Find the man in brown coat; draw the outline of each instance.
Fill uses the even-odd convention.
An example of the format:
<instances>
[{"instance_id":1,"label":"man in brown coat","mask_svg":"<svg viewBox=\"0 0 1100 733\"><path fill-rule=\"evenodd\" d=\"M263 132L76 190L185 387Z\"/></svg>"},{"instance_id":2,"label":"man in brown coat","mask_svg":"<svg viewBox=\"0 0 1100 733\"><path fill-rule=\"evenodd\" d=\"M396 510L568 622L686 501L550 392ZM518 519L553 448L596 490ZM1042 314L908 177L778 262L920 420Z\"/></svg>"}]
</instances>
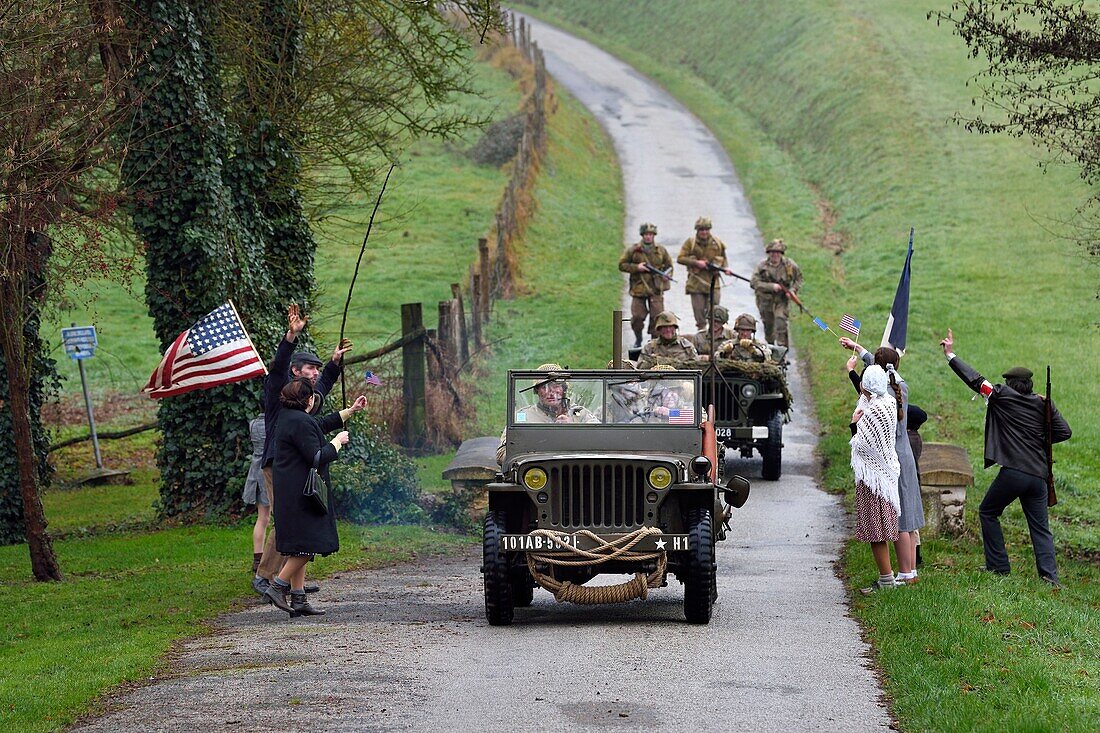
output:
<instances>
[{"instance_id":1,"label":"man in brown coat","mask_svg":"<svg viewBox=\"0 0 1100 733\"><path fill-rule=\"evenodd\" d=\"M711 234L712 223L709 217L699 217L695 223L695 236L687 238L681 247L677 261L687 267L689 273L685 290L690 297L697 330L703 330L707 324L708 299L712 281L714 284L714 306L720 302L720 272L708 268L708 264L726 267L726 254L724 244L716 237Z\"/></svg>"},{"instance_id":2,"label":"man in brown coat","mask_svg":"<svg viewBox=\"0 0 1100 733\"><path fill-rule=\"evenodd\" d=\"M654 319L664 310L664 292L668 290L673 264L667 249L655 243L657 228L654 224L646 222L639 227L641 242L628 246L618 262L620 271L629 273L629 291L632 298L631 307L631 326L635 335L635 348L641 347L643 330L647 316L650 320L648 333L651 337L655 335ZM658 273L667 273L666 277Z\"/></svg>"},{"instance_id":3,"label":"man in brown coat","mask_svg":"<svg viewBox=\"0 0 1100 733\"><path fill-rule=\"evenodd\" d=\"M714 308L713 314L710 320L712 328L699 330L692 338L693 345L703 360L708 359L711 352L711 335L713 330L713 344L715 350L728 340L735 338L735 332L726 325L729 318L728 308L719 305Z\"/></svg>"},{"instance_id":4,"label":"man in brown coat","mask_svg":"<svg viewBox=\"0 0 1100 733\"><path fill-rule=\"evenodd\" d=\"M774 239L765 246L767 257L758 265L751 278L751 287L755 290L758 309L764 322L766 342L789 347L788 326L790 302L787 292L797 294L803 283L803 277L799 266L792 260L785 257L786 246L782 239Z\"/></svg>"}]
</instances>

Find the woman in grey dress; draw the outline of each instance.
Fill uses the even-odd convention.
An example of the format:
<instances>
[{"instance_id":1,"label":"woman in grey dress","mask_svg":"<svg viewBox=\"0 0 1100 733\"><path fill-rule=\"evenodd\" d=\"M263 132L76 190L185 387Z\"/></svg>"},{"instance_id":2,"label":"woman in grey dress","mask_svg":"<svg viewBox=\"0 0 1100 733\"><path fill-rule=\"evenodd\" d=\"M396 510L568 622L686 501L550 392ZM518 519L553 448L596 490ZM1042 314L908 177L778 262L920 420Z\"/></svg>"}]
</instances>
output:
<instances>
[{"instance_id":1,"label":"woman in grey dress","mask_svg":"<svg viewBox=\"0 0 1100 733\"><path fill-rule=\"evenodd\" d=\"M877 364L885 369L892 385L896 384L900 389L902 401L901 408L901 418L898 422L897 431L896 450L900 465L899 490L901 509L899 520L899 539L895 546L899 566L898 582L915 583L917 579L916 562L916 537L914 533L924 526L925 522L918 475L912 449L907 436L907 417L909 397L908 385L896 370L901 357L895 349L888 347L880 347L873 354L849 338L843 337L839 342L846 348L853 350L865 365ZM858 389L858 375L854 375L854 356L849 365L850 378L854 377Z\"/></svg>"}]
</instances>

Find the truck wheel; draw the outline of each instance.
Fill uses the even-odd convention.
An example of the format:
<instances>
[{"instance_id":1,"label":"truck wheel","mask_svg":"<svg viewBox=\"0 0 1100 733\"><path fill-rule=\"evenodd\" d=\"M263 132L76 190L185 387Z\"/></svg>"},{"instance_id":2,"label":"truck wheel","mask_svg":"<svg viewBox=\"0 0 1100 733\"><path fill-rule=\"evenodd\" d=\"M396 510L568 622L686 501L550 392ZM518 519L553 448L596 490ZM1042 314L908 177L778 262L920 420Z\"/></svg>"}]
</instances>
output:
<instances>
[{"instance_id":1,"label":"truck wheel","mask_svg":"<svg viewBox=\"0 0 1100 733\"><path fill-rule=\"evenodd\" d=\"M484 524L483 551L483 574L486 618L491 625L511 625L514 614L513 589L510 580L506 554L501 549L501 535L505 533L506 525L506 514L502 510L491 511L487 513Z\"/></svg>"},{"instance_id":2,"label":"truck wheel","mask_svg":"<svg viewBox=\"0 0 1100 733\"><path fill-rule=\"evenodd\" d=\"M761 450L763 461L761 476L765 480L775 481L780 478L782 471L782 441L783 413L777 409L768 420L767 425L769 435Z\"/></svg>"},{"instance_id":3,"label":"truck wheel","mask_svg":"<svg viewBox=\"0 0 1100 733\"><path fill-rule=\"evenodd\" d=\"M688 514L688 533L689 547L686 578L684 584L684 607L686 620L690 623L706 624L710 621L716 588L716 574L714 566L714 546L712 540L712 521L710 511L705 509L691 509Z\"/></svg>"}]
</instances>

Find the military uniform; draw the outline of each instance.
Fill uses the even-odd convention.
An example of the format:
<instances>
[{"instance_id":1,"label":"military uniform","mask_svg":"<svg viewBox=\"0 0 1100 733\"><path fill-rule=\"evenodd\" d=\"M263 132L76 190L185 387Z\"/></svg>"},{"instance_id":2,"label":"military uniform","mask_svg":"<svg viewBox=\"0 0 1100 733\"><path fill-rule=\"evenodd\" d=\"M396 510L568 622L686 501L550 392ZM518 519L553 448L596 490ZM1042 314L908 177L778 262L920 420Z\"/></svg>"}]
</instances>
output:
<instances>
[{"instance_id":1,"label":"military uniform","mask_svg":"<svg viewBox=\"0 0 1100 733\"><path fill-rule=\"evenodd\" d=\"M552 413L541 401L523 408L517 413L516 423L521 422L528 424L549 424L558 422L556 414ZM584 406L570 406L564 408L572 418L566 422L575 423L600 423L599 418ZM500 443L496 455L497 463L502 465L506 453L507 437L507 426L501 433ZM562 366L552 363L547 363L538 367L537 371L551 372L564 371ZM548 381L555 381L552 376ZM541 382L536 380L536 386ZM566 393L563 397L568 398Z\"/></svg>"},{"instance_id":2,"label":"military uniform","mask_svg":"<svg viewBox=\"0 0 1100 733\"><path fill-rule=\"evenodd\" d=\"M734 338L722 344L718 351L719 355L726 359L742 361L766 362L771 360L771 349L766 343L756 339L747 339L749 346L744 346L739 339Z\"/></svg>"},{"instance_id":3,"label":"military uniform","mask_svg":"<svg viewBox=\"0 0 1100 733\"><path fill-rule=\"evenodd\" d=\"M711 234L705 242L701 241L695 236L686 239L679 252L677 262L686 266L689 274L684 291L690 296L697 329L705 328L708 320L706 314L709 306L708 299L712 282L714 282L714 302L716 306L720 301L721 284L718 271L699 269L696 264L698 260L704 260L723 267L727 265L725 247L720 239ZM700 218L696 223L696 230L703 228L710 229L710 219Z\"/></svg>"},{"instance_id":4,"label":"military uniform","mask_svg":"<svg viewBox=\"0 0 1100 733\"><path fill-rule=\"evenodd\" d=\"M689 338L678 336L671 340L655 338L650 341L643 347L638 361L639 369L650 369L659 364L675 364L697 360L698 353Z\"/></svg>"},{"instance_id":5,"label":"military uniform","mask_svg":"<svg viewBox=\"0 0 1100 733\"><path fill-rule=\"evenodd\" d=\"M670 288L669 280L654 273L640 270L639 266L644 263L652 270L670 271L673 266L671 258L666 248L657 244L646 245L643 240L626 248L619 261L619 271L629 273L629 292L632 298L631 307L631 326L638 341L640 342L647 315L650 321L648 332L651 336L655 333L653 325L657 315L664 310L664 292ZM643 234L653 225L644 224L641 229ZM652 231L656 234L656 227L652 227Z\"/></svg>"},{"instance_id":6,"label":"military uniform","mask_svg":"<svg viewBox=\"0 0 1100 733\"><path fill-rule=\"evenodd\" d=\"M692 338L692 343L699 355L710 353L711 337L711 331L707 329L701 329ZM723 326L720 332L715 333L713 342L716 351L725 341L737 338L734 330L727 326Z\"/></svg>"},{"instance_id":7,"label":"military uniform","mask_svg":"<svg viewBox=\"0 0 1100 733\"><path fill-rule=\"evenodd\" d=\"M751 285L756 294L756 302L764 323L765 337L768 342L789 347L788 325L790 304L789 298L783 291L774 291L773 284L777 283L796 294L803 284L803 277L799 266L792 260L783 256L778 264L772 265L766 257L756 268L751 279ZM785 252L786 247L781 240L774 240L767 245L767 251Z\"/></svg>"}]
</instances>

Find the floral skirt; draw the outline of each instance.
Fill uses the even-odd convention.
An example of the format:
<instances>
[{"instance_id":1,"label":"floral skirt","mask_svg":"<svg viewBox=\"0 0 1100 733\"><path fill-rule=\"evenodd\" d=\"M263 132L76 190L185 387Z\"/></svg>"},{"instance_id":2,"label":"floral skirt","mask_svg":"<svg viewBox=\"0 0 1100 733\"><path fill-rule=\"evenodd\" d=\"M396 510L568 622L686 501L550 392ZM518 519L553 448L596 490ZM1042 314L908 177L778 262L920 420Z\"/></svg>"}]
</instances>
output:
<instances>
[{"instance_id":1,"label":"floral skirt","mask_svg":"<svg viewBox=\"0 0 1100 733\"><path fill-rule=\"evenodd\" d=\"M873 492L861 481L856 482L856 523L855 536L858 541L871 543L896 541L899 537L899 517L893 506L883 497Z\"/></svg>"}]
</instances>

